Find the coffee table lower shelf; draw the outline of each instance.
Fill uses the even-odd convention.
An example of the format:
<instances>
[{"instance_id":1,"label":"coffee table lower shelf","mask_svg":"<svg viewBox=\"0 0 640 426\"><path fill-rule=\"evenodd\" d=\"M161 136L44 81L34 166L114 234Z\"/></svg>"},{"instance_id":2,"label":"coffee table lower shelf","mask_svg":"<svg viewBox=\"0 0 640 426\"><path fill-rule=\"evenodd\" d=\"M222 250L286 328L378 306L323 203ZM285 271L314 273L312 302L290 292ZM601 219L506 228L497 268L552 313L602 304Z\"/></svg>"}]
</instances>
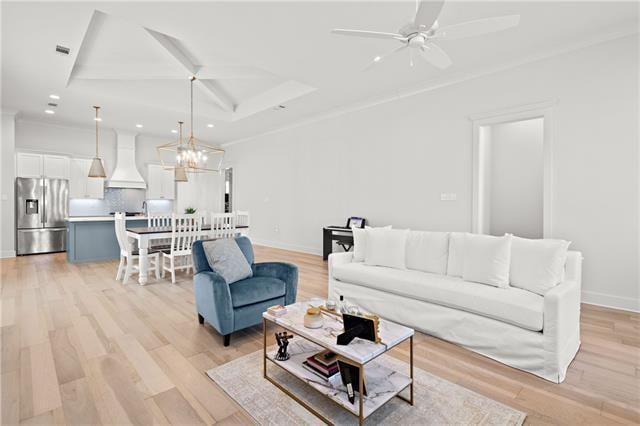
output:
<instances>
[{"instance_id":1,"label":"coffee table lower shelf","mask_svg":"<svg viewBox=\"0 0 640 426\"><path fill-rule=\"evenodd\" d=\"M267 360L278 366L309 385L327 398L359 418L361 422L383 405L411 385L412 381L411 377L400 372L391 369L374 360L362 366L365 372L367 395L363 398L362 413L359 412L359 396L357 392L354 403L349 402L346 389L339 378L333 383L327 382L305 368L302 364L307 358L321 351L323 347L303 338L299 338L290 342L288 351L291 355L290 360L280 361L274 359L278 347L273 346L266 349L265 356L265 377L286 393L324 421L328 422L328 420L305 402L268 376L266 369Z\"/></svg>"}]
</instances>

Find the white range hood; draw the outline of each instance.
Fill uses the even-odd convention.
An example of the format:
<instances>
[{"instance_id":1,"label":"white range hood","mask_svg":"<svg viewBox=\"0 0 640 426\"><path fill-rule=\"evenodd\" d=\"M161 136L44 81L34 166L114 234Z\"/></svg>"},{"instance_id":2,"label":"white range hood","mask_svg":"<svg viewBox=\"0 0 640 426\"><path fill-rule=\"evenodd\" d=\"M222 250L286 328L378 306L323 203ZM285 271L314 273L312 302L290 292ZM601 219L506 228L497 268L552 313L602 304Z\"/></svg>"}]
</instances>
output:
<instances>
[{"instance_id":1,"label":"white range hood","mask_svg":"<svg viewBox=\"0 0 640 426\"><path fill-rule=\"evenodd\" d=\"M146 189L146 183L138 171L135 162L135 139L136 133L132 133L116 130L116 142L117 148L116 165L111 177L107 183L107 187L114 188L131 188Z\"/></svg>"}]
</instances>

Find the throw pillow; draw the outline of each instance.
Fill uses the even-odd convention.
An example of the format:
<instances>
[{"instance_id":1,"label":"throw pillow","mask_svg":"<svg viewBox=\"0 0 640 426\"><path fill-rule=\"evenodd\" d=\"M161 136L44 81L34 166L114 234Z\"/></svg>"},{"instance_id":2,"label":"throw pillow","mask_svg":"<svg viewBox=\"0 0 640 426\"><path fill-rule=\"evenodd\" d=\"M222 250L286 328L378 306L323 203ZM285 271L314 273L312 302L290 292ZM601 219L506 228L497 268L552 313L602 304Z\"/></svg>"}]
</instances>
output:
<instances>
[{"instance_id":1,"label":"throw pillow","mask_svg":"<svg viewBox=\"0 0 640 426\"><path fill-rule=\"evenodd\" d=\"M444 275L447 271L447 267L449 246L449 233L443 232L410 231L407 238L406 255L406 268L416 270Z\"/></svg>"},{"instance_id":2,"label":"throw pillow","mask_svg":"<svg viewBox=\"0 0 640 426\"><path fill-rule=\"evenodd\" d=\"M521 238L514 236L512 241L511 256L510 282L512 286L520 288L542 295L558 284L563 280L563 274L570 242L562 240L542 239L538 240Z\"/></svg>"},{"instance_id":3,"label":"throw pillow","mask_svg":"<svg viewBox=\"0 0 640 426\"><path fill-rule=\"evenodd\" d=\"M367 246L364 264L371 265L384 266L399 269L406 269L406 258L405 258L408 230L378 229L367 229Z\"/></svg>"},{"instance_id":4,"label":"throw pillow","mask_svg":"<svg viewBox=\"0 0 640 426\"><path fill-rule=\"evenodd\" d=\"M485 235L467 234L465 241L464 254L463 279L466 281L471 281L489 285L501 288L507 288L509 284L509 277L511 246L511 235L506 235L502 237L498 237Z\"/></svg>"},{"instance_id":5,"label":"throw pillow","mask_svg":"<svg viewBox=\"0 0 640 426\"><path fill-rule=\"evenodd\" d=\"M212 270L218 274L229 284L251 277L253 273L250 265L238 245L234 239L219 239L215 240L203 242L203 248L209 264Z\"/></svg>"},{"instance_id":6,"label":"throw pillow","mask_svg":"<svg viewBox=\"0 0 640 426\"><path fill-rule=\"evenodd\" d=\"M372 229L391 229L391 225L386 226L378 228L374 228L367 226L364 228L352 228L353 232L354 245L353 252L353 262L362 262L365 260L367 243L367 230Z\"/></svg>"},{"instance_id":7,"label":"throw pillow","mask_svg":"<svg viewBox=\"0 0 640 426\"><path fill-rule=\"evenodd\" d=\"M464 257L464 248L467 233L457 232L451 232L449 236L448 261L447 266L447 275L457 277L462 277L463 273Z\"/></svg>"}]
</instances>

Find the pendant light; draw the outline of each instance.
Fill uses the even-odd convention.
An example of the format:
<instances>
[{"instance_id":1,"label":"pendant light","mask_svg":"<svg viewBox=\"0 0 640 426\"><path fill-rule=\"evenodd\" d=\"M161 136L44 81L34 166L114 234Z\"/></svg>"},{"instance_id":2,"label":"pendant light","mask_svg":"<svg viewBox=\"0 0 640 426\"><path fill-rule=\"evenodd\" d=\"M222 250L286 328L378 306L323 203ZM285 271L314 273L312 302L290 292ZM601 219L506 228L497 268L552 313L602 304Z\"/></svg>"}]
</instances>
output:
<instances>
[{"instance_id":1,"label":"pendant light","mask_svg":"<svg viewBox=\"0 0 640 426\"><path fill-rule=\"evenodd\" d=\"M99 115L100 106L94 106L95 112L96 139L96 154L92 161L88 176L94 178L106 178L106 174L104 168L102 160L99 156L98 148L99 142L99 124L100 120Z\"/></svg>"},{"instance_id":2,"label":"pendant light","mask_svg":"<svg viewBox=\"0 0 640 426\"><path fill-rule=\"evenodd\" d=\"M188 180L185 168L181 161L180 153L183 148L182 128L183 122L179 120L179 135L177 153L176 160L176 165L174 169L174 180L177 182L187 182Z\"/></svg>"}]
</instances>

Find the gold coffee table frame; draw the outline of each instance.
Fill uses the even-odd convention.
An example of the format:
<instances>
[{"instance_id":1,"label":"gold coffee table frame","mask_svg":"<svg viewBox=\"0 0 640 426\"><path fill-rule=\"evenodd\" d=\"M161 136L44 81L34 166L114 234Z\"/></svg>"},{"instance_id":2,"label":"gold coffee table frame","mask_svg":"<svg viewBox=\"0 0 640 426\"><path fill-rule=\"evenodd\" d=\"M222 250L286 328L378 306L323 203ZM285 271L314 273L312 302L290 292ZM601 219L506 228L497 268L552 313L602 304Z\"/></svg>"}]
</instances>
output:
<instances>
[{"instance_id":1,"label":"gold coffee table frame","mask_svg":"<svg viewBox=\"0 0 640 426\"><path fill-rule=\"evenodd\" d=\"M288 371L277 362L271 359L267 355L267 332L269 323L286 330L303 339L310 340L298 334L294 330L263 317L263 377L328 425L334 424L319 412L318 410L294 394L269 376L267 372L267 362L268 360L299 380L305 382L295 375ZM413 357L413 334L399 342L393 347L396 347L408 340L410 357L409 367L411 380L408 386L410 389L410 396L408 399L399 394L407 388L405 387L397 392L395 396L414 406L414 376L413 372L414 368ZM388 351L386 351L363 363L357 362L343 355L338 355L360 369L359 378L359 389L362 391L364 384L365 365ZM360 391L358 392L359 398L358 421L359 425L363 425L365 420L363 410L364 394ZM344 409L348 412L355 415L352 411L347 410L331 398L318 391L319 393L324 395L330 401ZM312 341L314 343L326 349L331 350L328 345ZM385 405L383 404L375 410Z\"/></svg>"}]
</instances>

